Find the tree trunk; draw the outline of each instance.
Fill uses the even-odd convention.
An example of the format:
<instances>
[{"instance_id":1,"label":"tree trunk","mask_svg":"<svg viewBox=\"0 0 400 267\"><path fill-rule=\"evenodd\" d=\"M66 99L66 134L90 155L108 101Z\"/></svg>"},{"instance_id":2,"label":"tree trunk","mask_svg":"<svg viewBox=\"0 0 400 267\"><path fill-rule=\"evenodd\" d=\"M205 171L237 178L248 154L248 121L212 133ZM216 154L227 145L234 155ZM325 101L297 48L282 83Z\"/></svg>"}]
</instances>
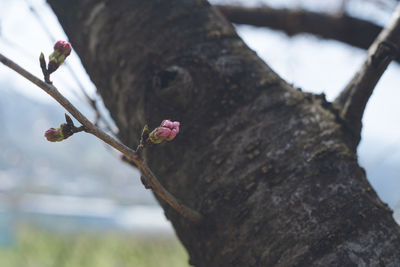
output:
<instances>
[{"instance_id":1,"label":"tree trunk","mask_svg":"<svg viewBox=\"0 0 400 267\"><path fill-rule=\"evenodd\" d=\"M136 147L142 127L147 123L152 127L158 126L164 118L181 121L181 132L173 142L151 147L146 155L149 165L169 191L184 203L203 214L206 219L199 226L190 222L160 201L179 238L189 252L191 265L203 266L400 266L400 231L392 216L392 212L377 196L366 179L364 169L358 165L354 144L356 138L338 117L336 111L323 95L312 95L292 88L279 77L249 49L237 35L234 29L216 10L203 0L123 0L119 1L71 0L49 0L49 1L118 126L121 140L131 147Z\"/></svg>"}]
</instances>

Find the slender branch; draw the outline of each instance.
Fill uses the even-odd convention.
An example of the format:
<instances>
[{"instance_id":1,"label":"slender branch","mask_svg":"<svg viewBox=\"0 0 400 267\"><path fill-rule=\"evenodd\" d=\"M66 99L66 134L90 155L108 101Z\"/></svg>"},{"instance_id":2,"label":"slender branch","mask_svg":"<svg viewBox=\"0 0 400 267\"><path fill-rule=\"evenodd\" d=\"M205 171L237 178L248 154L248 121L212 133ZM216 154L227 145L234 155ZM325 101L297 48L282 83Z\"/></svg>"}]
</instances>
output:
<instances>
[{"instance_id":1,"label":"slender branch","mask_svg":"<svg viewBox=\"0 0 400 267\"><path fill-rule=\"evenodd\" d=\"M358 144L362 125L361 120L367 103L377 83L392 60L399 54L400 49L400 3L396 9L389 24L379 35L368 50L367 56L362 66L338 97L335 99L334 104L340 111L340 116L346 121L356 137L356 144Z\"/></svg>"},{"instance_id":2,"label":"slender branch","mask_svg":"<svg viewBox=\"0 0 400 267\"><path fill-rule=\"evenodd\" d=\"M220 11L230 22L238 24L243 24L269 28L283 31L290 36L302 33L308 33L316 35L322 38L335 40L357 47L364 49L368 49L383 28L371 22L349 16L344 13L333 15L302 10L284 9L276 9L264 6L259 8L248 8L239 6L218 5L216 6ZM395 58L400 63L400 51Z\"/></svg>"},{"instance_id":3,"label":"slender branch","mask_svg":"<svg viewBox=\"0 0 400 267\"><path fill-rule=\"evenodd\" d=\"M93 98L89 96L73 68L72 68L68 62L64 62L65 65L70 73L77 84L86 101L91 107L94 111L96 116L95 121L97 126L97 121L102 121L106 129L111 133L116 134L107 120L100 112L97 105L97 101ZM54 37L47 25L40 15L35 6L31 4L28 0L25 0L26 4L28 5L29 9L35 17L53 44L57 41ZM44 73L45 77L47 75Z\"/></svg>"},{"instance_id":4,"label":"slender branch","mask_svg":"<svg viewBox=\"0 0 400 267\"><path fill-rule=\"evenodd\" d=\"M21 67L0 53L0 62L12 69L42 89L53 98L61 105L76 119L85 127L85 131L95 136L119 151L128 158L135 163L145 177L155 194L168 203L173 208L183 216L188 219L199 224L202 220L204 216L179 202L174 196L165 189L144 161L135 150L128 147L109 135L92 123L67 99L61 94L55 86L44 82Z\"/></svg>"}]
</instances>

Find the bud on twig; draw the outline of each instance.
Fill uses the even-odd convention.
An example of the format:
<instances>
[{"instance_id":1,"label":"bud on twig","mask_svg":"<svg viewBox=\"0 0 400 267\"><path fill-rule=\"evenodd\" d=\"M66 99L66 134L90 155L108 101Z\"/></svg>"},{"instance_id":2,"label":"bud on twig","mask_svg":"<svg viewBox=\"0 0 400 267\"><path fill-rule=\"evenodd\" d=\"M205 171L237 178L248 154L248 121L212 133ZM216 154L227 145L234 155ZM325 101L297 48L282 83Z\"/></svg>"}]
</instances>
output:
<instances>
[{"instance_id":1,"label":"bud on twig","mask_svg":"<svg viewBox=\"0 0 400 267\"><path fill-rule=\"evenodd\" d=\"M55 129L56 128L51 128L45 132L45 136L48 141L53 142L59 142L64 140L71 136L75 133L87 130L84 126L78 127L75 126L71 118L66 114L65 113L66 122L68 123L62 123L59 128Z\"/></svg>"},{"instance_id":2,"label":"bud on twig","mask_svg":"<svg viewBox=\"0 0 400 267\"><path fill-rule=\"evenodd\" d=\"M55 128L51 128L46 131L44 135L48 141L53 142L59 142L65 139L64 138L62 131L62 129L61 127L56 129Z\"/></svg>"},{"instance_id":3,"label":"bud on twig","mask_svg":"<svg viewBox=\"0 0 400 267\"><path fill-rule=\"evenodd\" d=\"M173 140L179 132L179 128L180 124L178 121L173 122L169 120L164 120L159 127L155 128L149 135L149 139L152 143L157 144L158 144L164 141L164 140L169 141Z\"/></svg>"},{"instance_id":4,"label":"bud on twig","mask_svg":"<svg viewBox=\"0 0 400 267\"><path fill-rule=\"evenodd\" d=\"M65 41L57 41L55 45L54 44L54 49L53 53L49 56L49 62L47 68L46 67L46 61L44 57L43 53L41 53L39 59L41 68L44 76L44 81L45 79L46 83L53 84L50 80L50 74L57 70L59 66L63 63L68 55L70 55L72 49L70 43L69 43Z\"/></svg>"},{"instance_id":5,"label":"bud on twig","mask_svg":"<svg viewBox=\"0 0 400 267\"><path fill-rule=\"evenodd\" d=\"M57 41L55 45L54 44L54 49L53 53L49 56L48 73L50 74L56 70L61 65L62 65L65 60L66 57L70 55L72 49L70 43L65 41Z\"/></svg>"},{"instance_id":6,"label":"bud on twig","mask_svg":"<svg viewBox=\"0 0 400 267\"><path fill-rule=\"evenodd\" d=\"M40 56L39 60L40 58L40 67L43 69L41 70L46 69L46 63L45 58L43 53L41 52Z\"/></svg>"}]
</instances>

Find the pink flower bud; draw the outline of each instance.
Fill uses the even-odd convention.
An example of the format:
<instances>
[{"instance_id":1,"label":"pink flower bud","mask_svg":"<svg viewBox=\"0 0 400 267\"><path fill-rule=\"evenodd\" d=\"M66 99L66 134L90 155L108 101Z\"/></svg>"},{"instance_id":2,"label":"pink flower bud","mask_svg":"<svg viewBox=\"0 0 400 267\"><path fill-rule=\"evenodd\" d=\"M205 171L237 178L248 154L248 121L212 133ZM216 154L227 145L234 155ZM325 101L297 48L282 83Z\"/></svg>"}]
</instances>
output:
<instances>
[{"instance_id":1,"label":"pink flower bud","mask_svg":"<svg viewBox=\"0 0 400 267\"><path fill-rule=\"evenodd\" d=\"M169 141L173 140L176 136L178 134L179 130L175 129L172 129L168 137L166 137L166 140Z\"/></svg>"},{"instance_id":2,"label":"pink flower bud","mask_svg":"<svg viewBox=\"0 0 400 267\"><path fill-rule=\"evenodd\" d=\"M72 50L71 45L69 42L59 40L59 42L58 40L54 46L54 50L61 54L65 55L66 58L70 54Z\"/></svg>"},{"instance_id":3,"label":"pink flower bud","mask_svg":"<svg viewBox=\"0 0 400 267\"><path fill-rule=\"evenodd\" d=\"M173 122L169 120L164 120L159 127L155 128L149 135L149 140L153 143L157 144L160 143L165 140L170 141L174 139L179 132L179 127L180 123L178 122Z\"/></svg>"},{"instance_id":4,"label":"pink flower bud","mask_svg":"<svg viewBox=\"0 0 400 267\"><path fill-rule=\"evenodd\" d=\"M63 135L62 130L61 128L55 129L56 128L51 128L47 130L44 135L48 141L53 142L59 142L65 139Z\"/></svg>"},{"instance_id":5,"label":"pink flower bud","mask_svg":"<svg viewBox=\"0 0 400 267\"><path fill-rule=\"evenodd\" d=\"M173 128L178 129L179 132L179 128L180 124L178 121L174 121L176 122L173 122Z\"/></svg>"},{"instance_id":6,"label":"pink flower bud","mask_svg":"<svg viewBox=\"0 0 400 267\"><path fill-rule=\"evenodd\" d=\"M171 131L169 128L163 127L157 127L156 130L155 135L158 137L168 137L170 135Z\"/></svg>"},{"instance_id":7,"label":"pink flower bud","mask_svg":"<svg viewBox=\"0 0 400 267\"><path fill-rule=\"evenodd\" d=\"M167 120L163 120L161 124L161 128L162 127L172 128L172 124L173 125L171 121Z\"/></svg>"},{"instance_id":8,"label":"pink flower bud","mask_svg":"<svg viewBox=\"0 0 400 267\"><path fill-rule=\"evenodd\" d=\"M53 53L49 56L48 73L50 74L56 70L57 70L59 66L63 63L66 58L66 57L70 55L72 49L70 43L69 43L65 41L57 41L55 45L54 44L54 49Z\"/></svg>"}]
</instances>

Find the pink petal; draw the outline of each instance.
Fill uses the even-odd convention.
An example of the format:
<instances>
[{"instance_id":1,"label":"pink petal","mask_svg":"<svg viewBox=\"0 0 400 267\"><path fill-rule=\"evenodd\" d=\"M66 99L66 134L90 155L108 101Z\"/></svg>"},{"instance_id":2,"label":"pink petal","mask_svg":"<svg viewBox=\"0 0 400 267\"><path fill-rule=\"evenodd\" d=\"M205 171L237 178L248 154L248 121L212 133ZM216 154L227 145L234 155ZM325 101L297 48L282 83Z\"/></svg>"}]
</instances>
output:
<instances>
[{"instance_id":1,"label":"pink petal","mask_svg":"<svg viewBox=\"0 0 400 267\"><path fill-rule=\"evenodd\" d=\"M172 121L169 120L165 120L165 122L164 120L162 126L172 129L173 128L173 124Z\"/></svg>"},{"instance_id":2,"label":"pink petal","mask_svg":"<svg viewBox=\"0 0 400 267\"><path fill-rule=\"evenodd\" d=\"M178 130L177 132L174 128L173 131L172 129L169 135L166 139L168 141L170 141L174 139L178 133Z\"/></svg>"},{"instance_id":3,"label":"pink petal","mask_svg":"<svg viewBox=\"0 0 400 267\"><path fill-rule=\"evenodd\" d=\"M156 136L159 137L168 137L170 135L171 131L169 128L163 127L158 127L156 132Z\"/></svg>"},{"instance_id":4,"label":"pink petal","mask_svg":"<svg viewBox=\"0 0 400 267\"><path fill-rule=\"evenodd\" d=\"M63 48L64 46L64 41L60 41L62 40L58 41L57 41L54 46L54 50L58 50Z\"/></svg>"},{"instance_id":5,"label":"pink petal","mask_svg":"<svg viewBox=\"0 0 400 267\"><path fill-rule=\"evenodd\" d=\"M65 48L65 54L66 56L70 55L70 54L72 50L71 44L67 42L66 41Z\"/></svg>"},{"instance_id":6,"label":"pink petal","mask_svg":"<svg viewBox=\"0 0 400 267\"><path fill-rule=\"evenodd\" d=\"M178 121L174 121L176 122L173 122L173 128L178 128L179 130L180 123Z\"/></svg>"}]
</instances>

